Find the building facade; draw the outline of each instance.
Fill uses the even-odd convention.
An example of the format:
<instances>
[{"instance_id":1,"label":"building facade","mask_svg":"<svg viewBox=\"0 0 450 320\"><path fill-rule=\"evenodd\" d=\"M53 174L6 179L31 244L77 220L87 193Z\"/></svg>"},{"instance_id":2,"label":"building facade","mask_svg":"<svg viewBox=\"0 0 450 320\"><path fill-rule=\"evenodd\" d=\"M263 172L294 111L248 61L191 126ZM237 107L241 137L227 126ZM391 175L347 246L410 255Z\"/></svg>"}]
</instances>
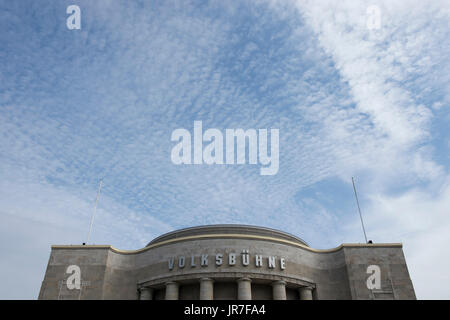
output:
<instances>
[{"instance_id":1,"label":"building facade","mask_svg":"<svg viewBox=\"0 0 450 320\"><path fill-rule=\"evenodd\" d=\"M113 299L174 300L194 299L207 300L219 299L240 300L293 299L297 300L334 299L416 299L401 245L397 243L383 244L343 244L334 249L320 250L311 248L302 239L284 232L268 228L243 225L210 225L183 229L165 234L151 241L145 248L131 251L119 250L107 245L53 245L49 261L38 299Z\"/></svg>"}]
</instances>

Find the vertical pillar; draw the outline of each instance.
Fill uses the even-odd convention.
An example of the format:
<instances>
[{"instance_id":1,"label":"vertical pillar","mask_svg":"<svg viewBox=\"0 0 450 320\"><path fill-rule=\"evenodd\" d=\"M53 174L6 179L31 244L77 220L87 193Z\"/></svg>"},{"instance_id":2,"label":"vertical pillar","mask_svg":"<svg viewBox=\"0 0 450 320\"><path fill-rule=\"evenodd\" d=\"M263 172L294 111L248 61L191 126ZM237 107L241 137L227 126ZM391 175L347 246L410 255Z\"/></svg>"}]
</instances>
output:
<instances>
[{"instance_id":1,"label":"vertical pillar","mask_svg":"<svg viewBox=\"0 0 450 320\"><path fill-rule=\"evenodd\" d=\"M200 300L213 300L213 280L209 278L201 278L200 281Z\"/></svg>"},{"instance_id":2,"label":"vertical pillar","mask_svg":"<svg viewBox=\"0 0 450 320\"><path fill-rule=\"evenodd\" d=\"M168 282L166 283L165 296L165 300L178 300L179 298L179 287L178 283L174 282Z\"/></svg>"},{"instance_id":3,"label":"vertical pillar","mask_svg":"<svg viewBox=\"0 0 450 320\"><path fill-rule=\"evenodd\" d=\"M238 300L250 300L252 299L251 288L251 280L248 278L241 278L237 280L238 288Z\"/></svg>"},{"instance_id":4,"label":"vertical pillar","mask_svg":"<svg viewBox=\"0 0 450 320\"><path fill-rule=\"evenodd\" d=\"M286 300L286 282L282 281L276 281L272 283L273 295L273 300Z\"/></svg>"},{"instance_id":5,"label":"vertical pillar","mask_svg":"<svg viewBox=\"0 0 450 320\"><path fill-rule=\"evenodd\" d=\"M311 287L301 287L300 286L299 291L300 300L313 300L313 297L312 292L313 288Z\"/></svg>"},{"instance_id":6,"label":"vertical pillar","mask_svg":"<svg viewBox=\"0 0 450 320\"><path fill-rule=\"evenodd\" d=\"M142 287L144 288L140 288L140 300L152 300L153 298L153 289L148 287Z\"/></svg>"}]
</instances>

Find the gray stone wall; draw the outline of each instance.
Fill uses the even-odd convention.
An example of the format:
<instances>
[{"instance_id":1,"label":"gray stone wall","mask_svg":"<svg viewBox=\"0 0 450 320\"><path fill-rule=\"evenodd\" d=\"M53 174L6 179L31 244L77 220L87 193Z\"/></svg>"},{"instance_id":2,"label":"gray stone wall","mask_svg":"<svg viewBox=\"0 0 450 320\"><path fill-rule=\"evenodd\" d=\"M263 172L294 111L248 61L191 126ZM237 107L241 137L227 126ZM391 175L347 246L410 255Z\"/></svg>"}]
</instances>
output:
<instances>
[{"instance_id":1,"label":"gray stone wall","mask_svg":"<svg viewBox=\"0 0 450 320\"><path fill-rule=\"evenodd\" d=\"M166 296L166 286L168 282L175 282L169 289L169 295L176 293L178 299L199 299L201 291L204 299L214 295L214 299L237 299L239 279L247 278L251 279L252 298L266 299L275 296L282 299L297 298L308 299L312 295L314 299L415 299L415 294L400 244L345 245L331 250L317 250L307 247L303 242L277 241L270 240L222 237L204 238L175 239L136 251L122 252L107 246L53 246L40 294L38 299L140 299L140 288L151 288L143 294L142 298L159 299ZM66 272L68 265L79 265L81 272L81 290L69 290L64 282L70 276ZM369 290L366 283L368 276L367 269L368 265L378 265L381 271L381 289ZM226 261L230 254L236 254L236 265L229 265ZM275 268L268 268L268 256L276 257ZM243 250L249 254L249 265L243 264L242 255ZM216 254L223 254L223 265L215 264ZM201 255L208 255L208 265L201 266ZM256 255L262 256L263 266L256 266ZM207 281L201 289L200 279L213 279L212 285ZM185 260L184 267L180 268L177 263L182 255ZM280 267L281 258L285 258L285 270ZM174 259L173 269L169 268L169 259ZM191 256L194 256L195 267L191 266Z\"/></svg>"},{"instance_id":2,"label":"gray stone wall","mask_svg":"<svg viewBox=\"0 0 450 320\"><path fill-rule=\"evenodd\" d=\"M52 249L45 276L40 290L39 299L103 299L103 288L106 270L107 261L109 254L109 248L98 248L82 249L75 247L73 249L69 248L65 249ZM80 267L82 276L81 281L81 290L69 290L65 283L69 275L65 272L70 265L76 265Z\"/></svg>"},{"instance_id":3,"label":"gray stone wall","mask_svg":"<svg viewBox=\"0 0 450 320\"><path fill-rule=\"evenodd\" d=\"M353 299L416 299L414 289L411 281L402 249L398 247L346 247L344 250L349 282ZM368 290L366 284L366 280L368 276L367 269L368 265L376 265L380 267L381 273L381 289Z\"/></svg>"}]
</instances>

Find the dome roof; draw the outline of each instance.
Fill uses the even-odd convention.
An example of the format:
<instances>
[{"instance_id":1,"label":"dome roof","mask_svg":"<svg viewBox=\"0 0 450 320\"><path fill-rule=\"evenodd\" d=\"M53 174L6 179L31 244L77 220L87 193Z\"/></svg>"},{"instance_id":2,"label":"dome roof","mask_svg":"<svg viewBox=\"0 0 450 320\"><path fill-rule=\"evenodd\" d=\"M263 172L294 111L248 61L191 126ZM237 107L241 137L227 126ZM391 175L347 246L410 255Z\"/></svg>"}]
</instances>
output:
<instances>
[{"instance_id":1,"label":"dome roof","mask_svg":"<svg viewBox=\"0 0 450 320\"><path fill-rule=\"evenodd\" d=\"M288 233L274 229L263 227L249 225L233 224L217 224L215 225L207 225L185 228L166 233L152 240L147 246L153 245L162 242L169 240L186 237L209 235L240 234L238 235L261 236L281 239L303 244L301 245L309 246L305 241L300 238Z\"/></svg>"}]
</instances>

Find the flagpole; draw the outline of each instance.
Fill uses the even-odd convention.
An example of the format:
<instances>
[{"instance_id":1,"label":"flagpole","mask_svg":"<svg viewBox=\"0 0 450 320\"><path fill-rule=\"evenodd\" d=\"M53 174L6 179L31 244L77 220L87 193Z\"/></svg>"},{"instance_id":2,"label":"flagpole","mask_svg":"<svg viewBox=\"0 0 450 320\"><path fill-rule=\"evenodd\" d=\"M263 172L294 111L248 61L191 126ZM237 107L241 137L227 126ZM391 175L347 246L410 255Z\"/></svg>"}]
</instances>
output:
<instances>
[{"instance_id":1,"label":"flagpole","mask_svg":"<svg viewBox=\"0 0 450 320\"><path fill-rule=\"evenodd\" d=\"M359 214L363 231L365 239L365 242L368 243L366 233L362 216L361 212L358 198L354 181L354 179L352 176L352 182L355 196L357 204Z\"/></svg>"},{"instance_id":2,"label":"flagpole","mask_svg":"<svg viewBox=\"0 0 450 320\"><path fill-rule=\"evenodd\" d=\"M102 186L102 180L101 178L98 190L95 204L93 213L91 218L89 230L86 243L87 244L89 243L92 227L94 219L96 212L97 207L99 199Z\"/></svg>"}]
</instances>

